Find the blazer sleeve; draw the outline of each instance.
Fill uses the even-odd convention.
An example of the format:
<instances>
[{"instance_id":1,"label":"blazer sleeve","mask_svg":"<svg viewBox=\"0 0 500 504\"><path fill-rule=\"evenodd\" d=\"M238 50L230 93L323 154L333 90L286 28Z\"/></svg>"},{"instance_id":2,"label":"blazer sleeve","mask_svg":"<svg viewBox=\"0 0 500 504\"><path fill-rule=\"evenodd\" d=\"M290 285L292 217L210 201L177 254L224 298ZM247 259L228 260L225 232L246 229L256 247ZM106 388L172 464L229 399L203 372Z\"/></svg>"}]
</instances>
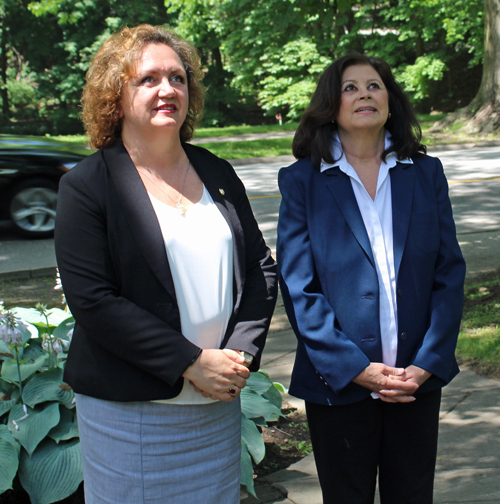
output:
<instances>
[{"instance_id":1,"label":"blazer sleeve","mask_svg":"<svg viewBox=\"0 0 500 504\"><path fill-rule=\"evenodd\" d=\"M224 347L245 351L254 356L250 370L254 371L259 368L261 356L276 303L278 282L277 281L277 267L270 250L266 245L252 210L243 184L231 166L227 162L228 172L231 182L234 206L243 232L244 240L244 250L238 252L244 254L244 284L240 304L234 318L230 323L229 338Z\"/></svg>"},{"instance_id":2,"label":"blazer sleeve","mask_svg":"<svg viewBox=\"0 0 500 504\"><path fill-rule=\"evenodd\" d=\"M76 167L61 179L58 201L55 241L57 259L66 298L75 319L85 332L85 337L89 337L112 354L173 386L198 355L201 350L185 338L178 329L168 323L168 311L172 312L172 307L164 306L157 310L157 314L122 295L122 274L130 274L120 270L120 265L116 258L116 250L124 240L133 240L132 236L123 236L125 225L120 229L113 229L107 218L113 203L109 202L105 186L110 183L102 174L105 170L98 170L88 158L83 166ZM137 285L137 294L147 300L153 296L146 287ZM138 279L141 272L132 272ZM90 157L95 159L100 153Z\"/></svg>"},{"instance_id":3,"label":"blazer sleeve","mask_svg":"<svg viewBox=\"0 0 500 504\"><path fill-rule=\"evenodd\" d=\"M456 230L453 218L451 204L448 193L448 186L441 162L436 159L436 168L434 178L434 184L437 207L439 230L439 250L435 265L435 269L429 309L429 325L424 337L422 343L415 356L413 364L430 372L447 384L452 376L453 368L456 364L454 355L459 331L463 307L464 295L463 289L465 274L465 263L456 236Z\"/></svg>"},{"instance_id":4,"label":"blazer sleeve","mask_svg":"<svg viewBox=\"0 0 500 504\"><path fill-rule=\"evenodd\" d=\"M306 349L307 355L317 372L336 394L346 387L370 362L367 356L340 329L334 310L323 293L309 232L308 205L322 205L322 201L308 201L306 195L308 190L306 177L297 177L288 167L280 170L278 180L282 198L278 226L278 240L277 255L280 273L280 286L286 310L295 333L299 341Z\"/></svg>"}]
</instances>

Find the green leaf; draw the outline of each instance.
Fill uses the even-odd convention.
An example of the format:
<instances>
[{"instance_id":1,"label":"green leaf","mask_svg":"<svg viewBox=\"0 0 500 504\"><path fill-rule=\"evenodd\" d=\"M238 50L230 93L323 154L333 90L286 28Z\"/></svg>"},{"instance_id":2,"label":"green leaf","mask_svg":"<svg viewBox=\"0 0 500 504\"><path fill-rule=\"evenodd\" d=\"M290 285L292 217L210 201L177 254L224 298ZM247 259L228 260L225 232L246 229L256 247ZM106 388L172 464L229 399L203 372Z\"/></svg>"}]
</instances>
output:
<instances>
[{"instance_id":1,"label":"green leaf","mask_svg":"<svg viewBox=\"0 0 500 504\"><path fill-rule=\"evenodd\" d=\"M38 356L36 359L27 358L27 362L20 364L21 374L21 380L22 382L42 368L47 358L46 354ZM8 381L19 383L19 376L17 364L15 359L3 361L1 369L1 374L2 378Z\"/></svg>"},{"instance_id":2,"label":"green leaf","mask_svg":"<svg viewBox=\"0 0 500 504\"><path fill-rule=\"evenodd\" d=\"M44 406L38 406L34 409L27 407L28 416L24 420L19 420L26 415L21 404L15 405L10 412L9 416L8 427L13 436L17 439L30 456L42 440L46 437L50 430L58 424L60 419L59 407L59 403L55 402Z\"/></svg>"},{"instance_id":3,"label":"green leaf","mask_svg":"<svg viewBox=\"0 0 500 504\"><path fill-rule=\"evenodd\" d=\"M53 336L60 339L67 341L69 341L68 334L69 331L74 327L75 321L73 317L69 317L62 321L53 332Z\"/></svg>"},{"instance_id":4,"label":"green leaf","mask_svg":"<svg viewBox=\"0 0 500 504\"><path fill-rule=\"evenodd\" d=\"M23 392L23 398L25 403L32 407L43 402L50 401L58 401L62 403L68 408L74 407L73 401L74 399L74 393L62 380L64 371L60 368L55 368L35 375L26 385Z\"/></svg>"},{"instance_id":5,"label":"green leaf","mask_svg":"<svg viewBox=\"0 0 500 504\"><path fill-rule=\"evenodd\" d=\"M277 421L280 416L282 416L280 409L278 408L268 400L257 393L255 391L249 390L245 387L241 393L241 409L247 418L251 419L260 425L266 425L266 422L273 421Z\"/></svg>"},{"instance_id":6,"label":"green leaf","mask_svg":"<svg viewBox=\"0 0 500 504\"><path fill-rule=\"evenodd\" d=\"M245 441L249 452L256 464L259 464L265 456L265 444L261 434L253 421L248 419L243 413L241 416L241 434Z\"/></svg>"},{"instance_id":7,"label":"green leaf","mask_svg":"<svg viewBox=\"0 0 500 504\"><path fill-rule=\"evenodd\" d=\"M35 326L42 329L47 329L47 318L35 308L15 308L11 311L22 320ZM59 308L54 308L46 311L49 327L54 328L58 326L69 317L66 311Z\"/></svg>"},{"instance_id":8,"label":"green leaf","mask_svg":"<svg viewBox=\"0 0 500 504\"><path fill-rule=\"evenodd\" d=\"M0 494L11 488L12 490L12 482L17 472L19 464L20 445L11 434L6 425L0 425Z\"/></svg>"},{"instance_id":9,"label":"green leaf","mask_svg":"<svg viewBox=\"0 0 500 504\"><path fill-rule=\"evenodd\" d=\"M280 392L283 393L288 393L288 389L282 384L278 382L273 382L274 387Z\"/></svg>"},{"instance_id":10,"label":"green leaf","mask_svg":"<svg viewBox=\"0 0 500 504\"><path fill-rule=\"evenodd\" d=\"M16 404L16 400L12 398L8 399L6 398L10 396L4 396L0 399L0 417L6 413L11 410L12 407Z\"/></svg>"},{"instance_id":11,"label":"green leaf","mask_svg":"<svg viewBox=\"0 0 500 504\"><path fill-rule=\"evenodd\" d=\"M245 388L250 389L262 395L267 392L269 388L273 386L273 384L266 372L260 371L257 372L252 372L248 380Z\"/></svg>"},{"instance_id":12,"label":"green leaf","mask_svg":"<svg viewBox=\"0 0 500 504\"><path fill-rule=\"evenodd\" d=\"M12 349L1 339L0 340L0 359L10 358L14 357Z\"/></svg>"},{"instance_id":13,"label":"green leaf","mask_svg":"<svg viewBox=\"0 0 500 504\"><path fill-rule=\"evenodd\" d=\"M241 473L240 484L246 487L247 491L256 498L257 498L254 487L253 474L253 469L252 460L249 452L248 447L244 438L241 438L241 456L240 463Z\"/></svg>"},{"instance_id":14,"label":"green leaf","mask_svg":"<svg viewBox=\"0 0 500 504\"><path fill-rule=\"evenodd\" d=\"M23 449L21 455L19 473L19 477L22 485L29 494L32 504L50 504L66 498L74 493L83 479L79 439L57 444L52 439L45 439L30 457Z\"/></svg>"},{"instance_id":15,"label":"green leaf","mask_svg":"<svg viewBox=\"0 0 500 504\"><path fill-rule=\"evenodd\" d=\"M264 398L268 400L281 411L282 403L282 398L278 388L273 384L274 386L270 387L268 391L263 395Z\"/></svg>"},{"instance_id":16,"label":"green leaf","mask_svg":"<svg viewBox=\"0 0 500 504\"><path fill-rule=\"evenodd\" d=\"M77 419L76 410L74 409L71 410L61 405L60 408L60 420L57 426L52 429L47 435L58 443L61 441L65 441L70 439L79 437L79 433Z\"/></svg>"}]
</instances>

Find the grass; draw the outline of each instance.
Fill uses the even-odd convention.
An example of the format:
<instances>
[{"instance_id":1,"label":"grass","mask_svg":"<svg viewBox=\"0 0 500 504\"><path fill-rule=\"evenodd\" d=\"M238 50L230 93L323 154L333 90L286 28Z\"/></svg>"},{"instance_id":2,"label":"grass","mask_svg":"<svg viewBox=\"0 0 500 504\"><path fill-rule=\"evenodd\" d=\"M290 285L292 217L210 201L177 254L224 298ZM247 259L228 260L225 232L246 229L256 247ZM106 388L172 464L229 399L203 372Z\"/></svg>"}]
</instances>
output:
<instances>
[{"instance_id":1,"label":"grass","mask_svg":"<svg viewBox=\"0 0 500 504\"><path fill-rule=\"evenodd\" d=\"M227 136L256 133L278 132L281 131L295 131L298 125L298 122L287 122L280 126L279 124L255 126L244 125L219 128L215 127L201 128L196 129L195 138L201 138Z\"/></svg>"},{"instance_id":2,"label":"grass","mask_svg":"<svg viewBox=\"0 0 500 504\"><path fill-rule=\"evenodd\" d=\"M469 364L472 368L480 373L500 378L500 278L498 274L494 277L466 286L465 293L464 313L457 348L457 356L461 362Z\"/></svg>"},{"instance_id":3,"label":"grass","mask_svg":"<svg viewBox=\"0 0 500 504\"><path fill-rule=\"evenodd\" d=\"M291 138L278 138L249 141L210 143L202 145L224 159L229 159L259 157L291 154ZM439 114L419 114L418 118L423 132L423 143L428 146L496 141L500 141L500 134L468 134L458 130L464 123L453 125L445 131L429 133L429 130L435 122L446 117L445 113ZM280 126L276 124L253 126L244 125L219 128L214 127L197 129L195 138L205 138L231 136L235 136L252 133L267 133L279 131L294 131L299 123L289 122ZM72 144L80 145L88 143L85 135L52 136L52 138Z\"/></svg>"},{"instance_id":4,"label":"grass","mask_svg":"<svg viewBox=\"0 0 500 504\"><path fill-rule=\"evenodd\" d=\"M225 159L236 159L268 156L291 155L291 150L292 138L281 138L277 139L265 139L249 141L206 143L201 146L206 148L218 156Z\"/></svg>"},{"instance_id":5,"label":"grass","mask_svg":"<svg viewBox=\"0 0 500 504\"><path fill-rule=\"evenodd\" d=\"M205 138L229 136L233 136L246 134L261 133L288 131L295 131L298 125L296 122L287 122L280 126L279 124L252 126L244 125L224 127L219 128L217 127L197 128L195 132L195 138ZM53 136L47 135L54 139L72 144L86 144L88 140L86 135L63 135Z\"/></svg>"}]
</instances>

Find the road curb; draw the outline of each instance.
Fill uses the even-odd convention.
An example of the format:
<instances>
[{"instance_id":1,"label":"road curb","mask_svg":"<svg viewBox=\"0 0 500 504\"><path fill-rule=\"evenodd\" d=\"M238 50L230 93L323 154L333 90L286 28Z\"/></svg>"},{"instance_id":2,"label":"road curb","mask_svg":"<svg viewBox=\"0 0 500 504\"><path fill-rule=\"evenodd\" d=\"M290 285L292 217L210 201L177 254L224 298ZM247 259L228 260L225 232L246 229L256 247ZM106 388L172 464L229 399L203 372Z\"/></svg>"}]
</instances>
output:
<instances>
[{"instance_id":1,"label":"road curb","mask_svg":"<svg viewBox=\"0 0 500 504\"><path fill-rule=\"evenodd\" d=\"M44 276L52 275L56 275L57 267L45 267L41 268L32 269L17 271L4 272L0 272L0 280L16 280L20 279L23 280L27 279L31 279Z\"/></svg>"}]
</instances>

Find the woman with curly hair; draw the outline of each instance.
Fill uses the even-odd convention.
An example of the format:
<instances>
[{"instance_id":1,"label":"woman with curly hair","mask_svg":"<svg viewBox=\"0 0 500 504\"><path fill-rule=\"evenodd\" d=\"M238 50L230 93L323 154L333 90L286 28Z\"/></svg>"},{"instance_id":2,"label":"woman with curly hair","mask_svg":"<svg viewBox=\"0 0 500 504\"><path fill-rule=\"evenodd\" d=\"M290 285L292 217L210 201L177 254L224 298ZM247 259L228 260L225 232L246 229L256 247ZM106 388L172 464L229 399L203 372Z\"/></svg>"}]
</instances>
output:
<instances>
[{"instance_id":1,"label":"woman with curly hair","mask_svg":"<svg viewBox=\"0 0 500 504\"><path fill-rule=\"evenodd\" d=\"M240 414L239 397L251 370L258 368L276 297L276 266L257 226L243 186L230 165L204 149L187 144L202 111L204 95L200 62L195 49L175 34L158 27L143 25L113 34L98 51L89 69L83 99L83 119L92 147L99 149L61 179L55 237L58 263L67 300L76 324L64 376L76 393L87 504L190 503L239 503Z\"/></svg>"}]
</instances>

